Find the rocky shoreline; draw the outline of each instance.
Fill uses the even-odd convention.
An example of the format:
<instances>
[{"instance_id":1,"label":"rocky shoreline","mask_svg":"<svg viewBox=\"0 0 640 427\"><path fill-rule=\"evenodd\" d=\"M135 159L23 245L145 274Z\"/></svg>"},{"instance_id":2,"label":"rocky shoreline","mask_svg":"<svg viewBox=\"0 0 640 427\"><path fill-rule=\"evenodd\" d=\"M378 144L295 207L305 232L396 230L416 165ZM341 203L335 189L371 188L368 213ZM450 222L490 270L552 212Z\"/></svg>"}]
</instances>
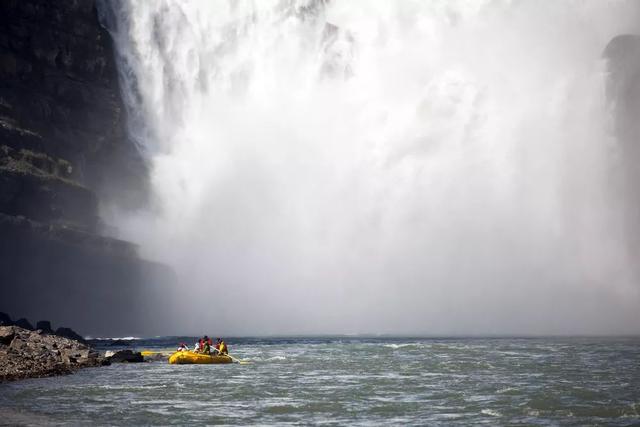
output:
<instances>
[{"instance_id":1,"label":"rocky shoreline","mask_svg":"<svg viewBox=\"0 0 640 427\"><path fill-rule=\"evenodd\" d=\"M99 352L93 348L83 337L70 328L60 327L53 331L50 321L38 321L35 329L27 319L23 318L13 321L7 314L0 312L0 382L71 374L82 368L105 366L114 363L134 363L146 361L141 353L130 350Z\"/></svg>"},{"instance_id":2,"label":"rocky shoreline","mask_svg":"<svg viewBox=\"0 0 640 427\"><path fill-rule=\"evenodd\" d=\"M72 373L82 368L109 365L110 361L82 342L72 339L51 334L41 330L32 331L18 326L0 326L0 382L68 374Z\"/></svg>"}]
</instances>

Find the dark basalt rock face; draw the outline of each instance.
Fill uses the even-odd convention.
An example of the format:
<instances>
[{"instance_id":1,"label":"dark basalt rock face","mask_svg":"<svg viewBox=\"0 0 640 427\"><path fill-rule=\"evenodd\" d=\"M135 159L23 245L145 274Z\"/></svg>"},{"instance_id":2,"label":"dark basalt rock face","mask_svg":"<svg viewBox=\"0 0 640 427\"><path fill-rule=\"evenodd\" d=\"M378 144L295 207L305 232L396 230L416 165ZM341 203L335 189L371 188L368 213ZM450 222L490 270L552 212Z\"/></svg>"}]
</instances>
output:
<instances>
[{"instance_id":1,"label":"dark basalt rock face","mask_svg":"<svg viewBox=\"0 0 640 427\"><path fill-rule=\"evenodd\" d=\"M15 216L24 216L33 220L46 222L52 224L68 225L72 227L91 231L95 230L98 222L96 197L93 193L80 186L66 185L58 181L48 182L32 175L22 175L8 172L0 176L0 207L3 213Z\"/></svg>"},{"instance_id":2,"label":"dark basalt rock face","mask_svg":"<svg viewBox=\"0 0 640 427\"><path fill-rule=\"evenodd\" d=\"M55 335L79 342L86 345L89 344L83 337L72 329L67 327L60 327L54 332L50 321L46 320L41 320L37 322L34 329L28 319L22 318L14 322L11 319L7 314L0 312L0 321L6 323L0 326L16 326L23 329L35 331L39 334Z\"/></svg>"},{"instance_id":3,"label":"dark basalt rock face","mask_svg":"<svg viewBox=\"0 0 640 427\"><path fill-rule=\"evenodd\" d=\"M122 350L117 352L108 358L111 363L140 363L144 361L143 355L139 352L134 352L131 350Z\"/></svg>"},{"instance_id":4,"label":"dark basalt rock face","mask_svg":"<svg viewBox=\"0 0 640 427\"><path fill-rule=\"evenodd\" d=\"M31 324L28 320L24 318L21 318L14 322L15 326L28 330L34 330L33 326Z\"/></svg>"},{"instance_id":5,"label":"dark basalt rock face","mask_svg":"<svg viewBox=\"0 0 640 427\"><path fill-rule=\"evenodd\" d=\"M138 334L144 332L163 333L158 330L150 331L158 319L153 316L170 316L171 311L163 297L176 282L174 273L166 266L138 259L135 246L127 242L97 235L78 230L39 223L23 218L0 214L0 309L34 318L47 318L56 324L81 325L83 333L102 336ZM147 312L142 306L147 307L155 306L157 310Z\"/></svg>"},{"instance_id":6,"label":"dark basalt rock face","mask_svg":"<svg viewBox=\"0 0 640 427\"><path fill-rule=\"evenodd\" d=\"M52 329L50 321L42 320L41 320L36 323L36 330L41 331L41 333L49 334L53 334L54 333Z\"/></svg>"},{"instance_id":7,"label":"dark basalt rock face","mask_svg":"<svg viewBox=\"0 0 640 427\"><path fill-rule=\"evenodd\" d=\"M94 1L7 0L0 3L0 138L1 144L19 150L27 150L69 162L65 174L99 193L100 197L134 200L144 193L127 194L128 188L142 186L146 172L144 165L132 144L127 142L124 112L121 100L111 39L99 22Z\"/></svg>"},{"instance_id":8,"label":"dark basalt rock face","mask_svg":"<svg viewBox=\"0 0 640 427\"><path fill-rule=\"evenodd\" d=\"M55 335L63 337L77 341L86 344L86 342L82 336L81 336L70 328L64 327L60 327L55 331Z\"/></svg>"},{"instance_id":9,"label":"dark basalt rock face","mask_svg":"<svg viewBox=\"0 0 640 427\"><path fill-rule=\"evenodd\" d=\"M58 324L82 325L83 332L90 334L131 334L144 327L138 320L154 321L139 306L143 298L163 310L162 301L154 301L150 294L161 295L164 287L173 286L175 279L169 268L139 259L135 245L106 235L107 228L99 218L100 204L116 204L124 208L138 206L146 200L147 170L139 154L126 135L126 124L110 35L100 24L94 0L49 1L45 0L4 0L0 5L0 309L34 318L47 318ZM110 318L116 310L119 314L115 320Z\"/></svg>"},{"instance_id":10,"label":"dark basalt rock face","mask_svg":"<svg viewBox=\"0 0 640 427\"><path fill-rule=\"evenodd\" d=\"M606 91L613 115L614 128L619 147L618 163L614 172L616 184L612 190L617 192L618 202L630 254L634 258L640 255L640 232L638 228L640 221L640 193L637 189L640 182L640 169L638 165L640 161L640 35L627 34L618 36L611 40L604 50L603 56L607 61L608 75Z\"/></svg>"},{"instance_id":11,"label":"dark basalt rock face","mask_svg":"<svg viewBox=\"0 0 640 427\"><path fill-rule=\"evenodd\" d=\"M5 313L1 312L0 313L0 326L11 326L14 324L10 317Z\"/></svg>"},{"instance_id":12,"label":"dark basalt rock face","mask_svg":"<svg viewBox=\"0 0 640 427\"><path fill-rule=\"evenodd\" d=\"M616 132L621 140L637 144L640 137L640 125L637 120L640 115L640 35L620 35L611 40L604 50L604 56L607 60L609 76L607 83L607 96L613 106Z\"/></svg>"}]
</instances>

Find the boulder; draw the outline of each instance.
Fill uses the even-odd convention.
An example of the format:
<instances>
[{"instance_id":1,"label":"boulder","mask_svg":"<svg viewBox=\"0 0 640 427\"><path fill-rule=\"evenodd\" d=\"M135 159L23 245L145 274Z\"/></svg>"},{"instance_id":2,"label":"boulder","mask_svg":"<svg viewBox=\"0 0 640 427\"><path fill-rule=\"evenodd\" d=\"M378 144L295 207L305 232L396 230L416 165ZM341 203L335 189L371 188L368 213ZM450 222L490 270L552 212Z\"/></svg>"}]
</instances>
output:
<instances>
[{"instance_id":1,"label":"boulder","mask_svg":"<svg viewBox=\"0 0 640 427\"><path fill-rule=\"evenodd\" d=\"M63 327L59 327L55 332L55 335L67 338L78 341L84 344L86 344L86 343L85 339L70 328Z\"/></svg>"},{"instance_id":2,"label":"boulder","mask_svg":"<svg viewBox=\"0 0 640 427\"><path fill-rule=\"evenodd\" d=\"M40 330L44 333L49 334L53 334L53 330L52 330L50 321L42 320L41 320L36 323L36 330Z\"/></svg>"},{"instance_id":3,"label":"boulder","mask_svg":"<svg viewBox=\"0 0 640 427\"><path fill-rule=\"evenodd\" d=\"M29 330L34 330L34 329L31 323L25 318L21 318L14 323L18 327Z\"/></svg>"},{"instance_id":4,"label":"boulder","mask_svg":"<svg viewBox=\"0 0 640 427\"><path fill-rule=\"evenodd\" d=\"M14 324L10 317L5 313L1 312L0 313L0 326L10 326Z\"/></svg>"},{"instance_id":5,"label":"boulder","mask_svg":"<svg viewBox=\"0 0 640 427\"><path fill-rule=\"evenodd\" d=\"M0 344L3 345L10 345L13 340L15 336L15 328L10 326L6 327L0 327Z\"/></svg>"},{"instance_id":6,"label":"boulder","mask_svg":"<svg viewBox=\"0 0 640 427\"><path fill-rule=\"evenodd\" d=\"M108 358L111 363L139 363L144 361L143 355L139 352L134 352L131 350L122 350L115 353Z\"/></svg>"},{"instance_id":7,"label":"boulder","mask_svg":"<svg viewBox=\"0 0 640 427\"><path fill-rule=\"evenodd\" d=\"M21 336L19 337L14 337L11 342L10 347L10 349L14 351L15 352L27 352L29 349L29 343L25 337Z\"/></svg>"},{"instance_id":8,"label":"boulder","mask_svg":"<svg viewBox=\"0 0 640 427\"><path fill-rule=\"evenodd\" d=\"M73 348L69 349L64 349L60 352L63 362L68 365L88 360L90 351L88 348Z\"/></svg>"}]
</instances>

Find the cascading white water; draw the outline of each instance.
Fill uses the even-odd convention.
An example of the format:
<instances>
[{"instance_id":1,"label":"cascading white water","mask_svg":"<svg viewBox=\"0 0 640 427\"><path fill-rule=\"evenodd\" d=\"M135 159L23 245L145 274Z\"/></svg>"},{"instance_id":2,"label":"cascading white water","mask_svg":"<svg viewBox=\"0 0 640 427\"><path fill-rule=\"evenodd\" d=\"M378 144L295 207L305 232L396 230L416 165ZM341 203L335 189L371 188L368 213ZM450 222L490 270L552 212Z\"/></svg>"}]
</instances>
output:
<instances>
[{"instance_id":1,"label":"cascading white water","mask_svg":"<svg viewBox=\"0 0 640 427\"><path fill-rule=\"evenodd\" d=\"M113 220L141 243L145 256L172 264L182 281L174 297L185 315L171 321L178 331L200 331L203 324L228 333L380 332L385 333L494 333L637 332L639 325L635 311L640 298L629 261L609 177L617 155L604 95L605 66L599 55L612 36L637 29L638 3L626 1L292 1L122 1L109 3L133 137L150 163L154 203L148 212L116 215Z\"/></svg>"}]
</instances>

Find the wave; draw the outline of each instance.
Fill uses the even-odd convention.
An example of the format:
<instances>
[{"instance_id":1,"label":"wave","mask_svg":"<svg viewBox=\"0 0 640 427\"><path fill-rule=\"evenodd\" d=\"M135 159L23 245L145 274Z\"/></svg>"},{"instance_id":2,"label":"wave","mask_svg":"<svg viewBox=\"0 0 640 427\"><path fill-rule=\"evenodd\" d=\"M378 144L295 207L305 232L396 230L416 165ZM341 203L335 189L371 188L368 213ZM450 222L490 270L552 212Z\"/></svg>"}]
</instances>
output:
<instances>
[{"instance_id":1,"label":"wave","mask_svg":"<svg viewBox=\"0 0 640 427\"><path fill-rule=\"evenodd\" d=\"M264 360L269 361L275 361L286 360L288 359L284 356L273 356L266 359Z\"/></svg>"},{"instance_id":2,"label":"wave","mask_svg":"<svg viewBox=\"0 0 640 427\"><path fill-rule=\"evenodd\" d=\"M393 344L384 344L383 347L390 348L395 350L405 348L415 348L415 349L424 347L423 346L423 345L416 343L409 343L397 344L391 343Z\"/></svg>"},{"instance_id":3,"label":"wave","mask_svg":"<svg viewBox=\"0 0 640 427\"><path fill-rule=\"evenodd\" d=\"M517 389L513 387L505 387L507 388L503 388L496 391L497 394L508 394L518 390Z\"/></svg>"},{"instance_id":4,"label":"wave","mask_svg":"<svg viewBox=\"0 0 640 427\"><path fill-rule=\"evenodd\" d=\"M481 412L482 414L495 417L500 417L503 415L498 411L497 411L490 409L485 409L481 410Z\"/></svg>"},{"instance_id":5,"label":"wave","mask_svg":"<svg viewBox=\"0 0 640 427\"><path fill-rule=\"evenodd\" d=\"M141 340L145 338L131 336L123 337L96 337L87 336L83 337L87 340L102 341L126 341Z\"/></svg>"}]
</instances>

